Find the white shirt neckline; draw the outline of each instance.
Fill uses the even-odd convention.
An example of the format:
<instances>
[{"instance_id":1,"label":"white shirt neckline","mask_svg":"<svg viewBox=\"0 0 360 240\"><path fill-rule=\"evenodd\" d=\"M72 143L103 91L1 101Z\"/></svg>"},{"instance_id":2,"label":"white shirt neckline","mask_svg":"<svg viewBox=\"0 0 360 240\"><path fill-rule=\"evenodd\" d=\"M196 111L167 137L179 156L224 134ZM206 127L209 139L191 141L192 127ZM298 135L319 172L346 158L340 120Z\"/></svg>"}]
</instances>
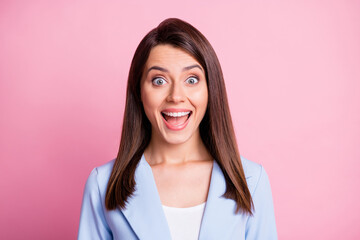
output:
<instances>
[{"instance_id":1,"label":"white shirt neckline","mask_svg":"<svg viewBox=\"0 0 360 240\"><path fill-rule=\"evenodd\" d=\"M164 205L163 206L162 204L163 208L171 210L182 211L187 211L196 210L201 208L205 206L204 205L207 203L205 202L201 203L201 204L190 207L181 208L177 207L172 207Z\"/></svg>"}]
</instances>

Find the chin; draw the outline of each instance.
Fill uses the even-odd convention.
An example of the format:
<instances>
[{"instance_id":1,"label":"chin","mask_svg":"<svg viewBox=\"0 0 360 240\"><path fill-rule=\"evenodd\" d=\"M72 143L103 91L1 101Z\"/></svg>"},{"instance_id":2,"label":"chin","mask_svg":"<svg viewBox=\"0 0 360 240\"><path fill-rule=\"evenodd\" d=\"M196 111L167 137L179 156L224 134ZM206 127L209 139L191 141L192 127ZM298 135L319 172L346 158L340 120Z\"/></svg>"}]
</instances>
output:
<instances>
[{"instance_id":1,"label":"chin","mask_svg":"<svg viewBox=\"0 0 360 240\"><path fill-rule=\"evenodd\" d=\"M177 134L177 137L175 134L171 136L170 137L167 133L167 136L163 136L164 141L169 144L176 145L185 143L190 140L191 136L188 136L184 134Z\"/></svg>"}]
</instances>

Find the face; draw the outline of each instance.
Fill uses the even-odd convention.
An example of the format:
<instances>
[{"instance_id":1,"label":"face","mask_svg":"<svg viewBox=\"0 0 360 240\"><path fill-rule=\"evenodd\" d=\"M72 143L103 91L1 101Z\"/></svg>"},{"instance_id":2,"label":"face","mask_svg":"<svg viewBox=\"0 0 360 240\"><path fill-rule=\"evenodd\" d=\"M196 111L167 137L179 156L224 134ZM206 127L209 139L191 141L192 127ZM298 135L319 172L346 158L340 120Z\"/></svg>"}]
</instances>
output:
<instances>
[{"instance_id":1,"label":"face","mask_svg":"<svg viewBox=\"0 0 360 240\"><path fill-rule=\"evenodd\" d=\"M193 57L183 50L169 45L156 45L151 51L145 66L141 82L141 97L145 112L152 126L152 141L164 141L171 144L178 144L186 142L192 139L200 139L199 125L205 114L208 101L208 92L205 74L202 67Z\"/></svg>"}]
</instances>

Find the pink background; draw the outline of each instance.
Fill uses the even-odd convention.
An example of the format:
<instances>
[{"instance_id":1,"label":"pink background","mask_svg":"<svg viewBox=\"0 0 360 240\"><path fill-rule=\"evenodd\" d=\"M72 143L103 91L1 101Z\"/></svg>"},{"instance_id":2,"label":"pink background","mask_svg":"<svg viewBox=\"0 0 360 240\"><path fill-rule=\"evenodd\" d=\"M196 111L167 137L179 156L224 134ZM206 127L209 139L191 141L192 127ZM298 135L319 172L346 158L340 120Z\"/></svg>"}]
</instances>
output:
<instances>
[{"instance_id":1,"label":"pink background","mask_svg":"<svg viewBox=\"0 0 360 240\"><path fill-rule=\"evenodd\" d=\"M136 1L125 3L118 1L15 1L1 1L0 6L0 239L76 239L83 189L87 176L93 168L115 158L118 147L124 106L126 81L131 58L141 38L166 17L178 17L188 21L205 34L217 52L224 72L232 114L241 154L251 160L263 164L270 177L274 199L279 239L360 239L360 89L360 1L354 1L220 1L178 1L170 4L166 1Z\"/></svg>"}]
</instances>

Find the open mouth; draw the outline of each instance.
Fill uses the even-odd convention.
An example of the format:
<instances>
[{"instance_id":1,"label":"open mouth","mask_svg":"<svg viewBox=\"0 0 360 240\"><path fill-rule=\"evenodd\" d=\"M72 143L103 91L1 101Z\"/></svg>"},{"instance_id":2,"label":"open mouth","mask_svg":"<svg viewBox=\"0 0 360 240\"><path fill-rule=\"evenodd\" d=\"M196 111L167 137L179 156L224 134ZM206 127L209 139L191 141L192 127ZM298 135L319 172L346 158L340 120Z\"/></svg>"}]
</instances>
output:
<instances>
[{"instance_id":1,"label":"open mouth","mask_svg":"<svg viewBox=\"0 0 360 240\"><path fill-rule=\"evenodd\" d=\"M178 126L182 125L187 122L187 121L190 117L192 113L192 111L187 111L185 112L161 112L162 115L165 121L170 125L174 126Z\"/></svg>"}]
</instances>

